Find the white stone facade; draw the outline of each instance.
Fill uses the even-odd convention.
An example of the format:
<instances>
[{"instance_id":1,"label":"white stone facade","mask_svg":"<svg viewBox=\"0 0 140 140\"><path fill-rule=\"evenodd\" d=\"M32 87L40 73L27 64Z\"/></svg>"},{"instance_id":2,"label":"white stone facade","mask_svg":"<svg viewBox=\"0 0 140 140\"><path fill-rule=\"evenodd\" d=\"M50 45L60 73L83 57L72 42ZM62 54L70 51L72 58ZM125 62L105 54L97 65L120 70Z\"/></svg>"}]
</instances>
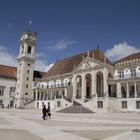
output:
<instances>
[{"instance_id":1,"label":"white stone facade","mask_svg":"<svg viewBox=\"0 0 140 140\"><path fill-rule=\"evenodd\" d=\"M0 107L4 106L2 107L6 108L5 107L7 108L8 106L9 108L14 106L14 102L15 92L16 80L12 79L4 78L0 78Z\"/></svg>"},{"instance_id":2,"label":"white stone facade","mask_svg":"<svg viewBox=\"0 0 140 140\"><path fill-rule=\"evenodd\" d=\"M86 55L84 54L82 59L77 57L80 61L77 65L68 65L70 61L66 61L68 66L73 66L73 70L60 74L53 75L44 77L40 80L36 79L33 83L33 75L35 58L35 54L36 34L32 32L24 32L21 36L20 45L20 51L18 59L17 70L17 81L9 78L0 78L0 105L4 104L5 107L9 105L16 108L25 108L26 104L34 101L33 107L42 109L42 105L46 104L47 108L49 106L53 109L59 109L67 107L73 105L74 102L80 103L82 105L96 112L102 113L111 112L140 112L140 53L129 58L121 60L113 64L108 62L107 58L103 55L104 58L100 59L96 59L95 56L98 57L93 53L96 51L88 52ZM61 63L61 68L60 66L55 70L62 69L67 69L67 67L63 67L63 63ZM101 54L97 49L99 57ZM75 63L78 61L73 61L70 63Z\"/></svg>"},{"instance_id":3,"label":"white stone facade","mask_svg":"<svg viewBox=\"0 0 140 140\"><path fill-rule=\"evenodd\" d=\"M24 108L24 105L28 102L32 100L33 100L32 86L33 78L34 67L35 57L35 53L36 37L36 33L30 32L31 31L26 31L22 33L20 41L20 51L18 59L17 70L17 82L16 86L15 101L15 108Z\"/></svg>"},{"instance_id":4,"label":"white stone facade","mask_svg":"<svg viewBox=\"0 0 140 140\"><path fill-rule=\"evenodd\" d=\"M95 112L103 113L108 112L139 112L140 110L140 63L138 60L128 64L127 65L115 64L115 66L102 62L96 60L87 56L70 74L54 76L39 81L36 87L34 87L34 91L36 103L35 108L42 108L42 104L50 105L52 109L56 108L63 108L72 105L72 101L75 101L92 110ZM65 85L64 82L66 78L69 84Z\"/></svg>"}]
</instances>

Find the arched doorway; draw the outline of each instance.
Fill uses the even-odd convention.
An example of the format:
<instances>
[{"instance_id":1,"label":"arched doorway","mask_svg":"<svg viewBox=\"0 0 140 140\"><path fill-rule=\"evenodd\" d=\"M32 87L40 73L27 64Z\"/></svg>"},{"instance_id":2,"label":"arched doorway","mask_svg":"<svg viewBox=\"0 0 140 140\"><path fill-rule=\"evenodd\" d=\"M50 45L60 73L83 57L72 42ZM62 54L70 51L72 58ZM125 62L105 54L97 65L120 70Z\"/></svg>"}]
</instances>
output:
<instances>
[{"instance_id":1,"label":"arched doorway","mask_svg":"<svg viewBox=\"0 0 140 140\"><path fill-rule=\"evenodd\" d=\"M97 96L99 97L103 97L103 93L104 95L103 90L103 73L102 72L98 72L96 75L96 84Z\"/></svg>"},{"instance_id":2,"label":"arched doorway","mask_svg":"<svg viewBox=\"0 0 140 140\"><path fill-rule=\"evenodd\" d=\"M86 80L86 96L87 100L89 98L91 98L91 74L86 74L85 78Z\"/></svg>"},{"instance_id":3,"label":"arched doorway","mask_svg":"<svg viewBox=\"0 0 140 140\"><path fill-rule=\"evenodd\" d=\"M79 74L76 78L76 84L77 88L76 95L76 99L81 99L81 95L82 87L82 78Z\"/></svg>"}]
</instances>

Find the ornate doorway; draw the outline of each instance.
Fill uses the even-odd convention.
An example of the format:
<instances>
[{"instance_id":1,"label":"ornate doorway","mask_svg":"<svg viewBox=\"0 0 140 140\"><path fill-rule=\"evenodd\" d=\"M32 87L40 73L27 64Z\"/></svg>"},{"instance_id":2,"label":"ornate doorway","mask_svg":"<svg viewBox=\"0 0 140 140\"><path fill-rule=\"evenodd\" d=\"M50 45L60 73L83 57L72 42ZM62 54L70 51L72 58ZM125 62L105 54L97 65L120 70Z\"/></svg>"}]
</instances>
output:
<instances>
[{"instance_id":1,"label":"ornate doorway","mask_svg":"<svg viewBox=\"0 0 140 140\"><path fill-rule=\"evenodd\" d=\"M91 74L86 74L85 78L86 80L86 96L87 100L89 98L91 98Z\"/></svg>"},{"instance_id":2,"label":"ornate doorway","mask_svg":"<svg viewBox=\"0 0 140 140\"><path fill-rule=\"evenodd\" d=\"M97 89L96 87L97 93L98 98L99 97L103 97L103 93L104 95L103 90L103 76L102 72L98 72L96 75L96 85Z\"/></svg>"},{"instance_id":3,"label":"ornate doorway","mask_svg":"<svg viewBox=\"0 0 140 140\"><path fill-rule=\"evenodd\" d=\"M81 95L82 87L82 78L79 74L76 78L77 88L76 95L76 99L81 99Z\"/></svg>"}]
</instances>

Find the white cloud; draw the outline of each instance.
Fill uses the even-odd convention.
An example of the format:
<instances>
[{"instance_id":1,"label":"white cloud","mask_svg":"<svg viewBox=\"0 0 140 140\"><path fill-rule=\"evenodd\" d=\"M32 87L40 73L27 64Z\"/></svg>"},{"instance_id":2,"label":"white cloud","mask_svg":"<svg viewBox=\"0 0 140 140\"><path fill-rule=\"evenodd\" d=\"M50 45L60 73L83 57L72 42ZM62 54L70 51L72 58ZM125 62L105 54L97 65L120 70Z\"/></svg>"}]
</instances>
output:
<instances>
[{"instance_id":1,"label":"white cloud","mask_svg":"<svg viewBox=\"0 0 140 140\"><path fill-rule=\"evenodd\" d=\"M76 43L76 41L74 41L66 39L62 39L60 40L56 40L48 43L46 47L50 49L55 49L56 51L60 51L66 49L72 45Z\"/></svg>"},{"instance_id":2,"label":"white cloud","mask_svg":"<svg viewBox=\"0 0 140 140\"><path fill-rule=\"evenodd\" d=\"M17 65L17 57L9 51L7 47L0 45L0 63L1 65L14 66L16 67ZM35 70L46 71L50 69L53 65L54 64L48 64L46 60L47 60L46 58L46 54L41 52L42 53L37 53L36 57L35 66Z\"/></svg>"},{"instance_id":3,"label":"white cloud","mask_svg":"<svg viewBox=\"0 0 140 140\"><path fill-rule=\"evenodd\" d=\"M46 71L47 72L54 64L54 63L51 64L46 66L45 72Z\"/></svg>"},{"instance_id":4,"label":"white cloud","mask_svg":"<svg viewBox=\"0 0 140 140\"><path fill-rule=\"evenodd\" d=\"M40 52L36 54L35 68L35 69L40 71L44 71L44 72L49 70L53 65L54 64L48 64L46 56L46 53L42 52Z\"/></svg>"},{"instance_id":5,"label":"white cloud","mask_svg":"<svg viewBox=\"0 0 140 140\"><path fill-rule=\"evenodd\" d=\"M47 72L53 65L54 64L45 64L47 63L43 60L37 59L35 63L35 70Z\"/></svg>"},{"instance_id":6,"label":"white cloud","mask_svg":"<svg viewBox=\"0 0 140 140\"><path fill-rule=\"evenodd\" d=\"M7 47L0 45L0 64L4 65L15 66L16 66L17 62L17 60L16 56L9 51Z\"/></svg>"},{"instance_id":7,"label":"white cloud","mask_svg":"<svg viewBox=\"0 0 140 140\"><path fill-rule=\"evenodd\" d=\"M134 46L127 44L127 42L122 42L124 43L120 43L116 45L114 45L114 47L107 50L105 54L106 56L112 60L118 60L129 55L140 51L139 49L138 49Z\"/></svg>"}]
</instances>

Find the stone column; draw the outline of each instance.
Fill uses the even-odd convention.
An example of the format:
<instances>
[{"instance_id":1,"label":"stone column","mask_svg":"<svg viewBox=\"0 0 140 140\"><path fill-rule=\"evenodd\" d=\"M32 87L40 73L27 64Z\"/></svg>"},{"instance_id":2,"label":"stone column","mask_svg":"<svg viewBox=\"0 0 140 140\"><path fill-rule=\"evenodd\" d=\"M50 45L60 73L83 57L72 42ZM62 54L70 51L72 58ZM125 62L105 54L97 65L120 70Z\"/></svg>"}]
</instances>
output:
<instances>
[{"instance_id":1,"label":"stone column","mask_svg":"<svg viewBox=\"0 0 140 140\"><path fill-rule=\"evenodd\" d=\"M130 84L126 83L127 91L126 89L127 97L129 97L129 85Z\"/></svg>"},{"instance_id":2,"label":"stone column","mask_svg":"<svg viewBox=\"0 0 140 140\"><path fill-rule=\"evenodd\" d=\"M64 89L65 93L66 98L67 96L67 88Z\"/></svg>"},{"instance_id":3,"label":"stone column","mask_svg":"<svg viewBox=\"0 0 140 140\"><path fill-rule=\"evenodd\" d=\"M52 100L52 93L53 91L51 89L50 96L50 100Z\"/></svg>"},{"instance_id":4,"label":"stone column","mask_svg":"<svg viewBox=\"0 0 140 140\"><path fill-rule=\"evenodd\" d=\"M137 85L135 81L134 83L134 89L135 97L137 97Z\"/></svg>"},{"instance_id":5,"label":"stone column","mask_svg":"<svg viewBox=\"0 0 140 140\"><path fill-rule=\"evenodd\" d=\"M82 99L85 99L86 95L86 85L85 74L82 74Z\"/></svg>"},{"instance_id":6,"label":"stone column","mask_svg":"<svg viewBox=\"0 0 140 140\"><path fill-rule=\"evenodd\" d=\"M129 93L129 86L127 82L126 85L126 97L128 98L130 96Z\"/></svg>"},{"instance_id":7,"label":"stone column","mask_svg":"<svg viewBox=\"0 0 140 140\"><path fill-rule=\"evenodd\" d=\"M107 96L108 98L108 86L107 82L108 74L106 67L104 70L103 77L103 83L104 89L103 87L104 91L104 96Z\"/></svg>"},{"instance_id":8,"label":"stone column","mask_svg":"<svg viewBox=\"0 0 140 140\"><path fill-rule=\"evenodd\" d=\"M97 85L96 80L96 74L94 72L92 75L92 93L91 93L93 98L94 97L95 97L97 93L96 90L96 83Z\"/></svg>"},{"instance_id":9,"label":"stone column","mask_svg":"<svg viewBox=\"0 0 140 140\"><path fill-rule=\"evenodd\" d=\"M121 86L120 82L117 82L117 97L122 97L121 88Z\"/></svg>"},{"instance_id":10,"label":"stone column","mask_svg":"<svg viewBox=\"0 0 140 140\"><path fill-rule=\"evenodd\" d=\"M73 99L77 98L76 97L77 87L76 76L74 76L73 79L73 84L72 82L73 86Z\"/></svg>"},{"instance_id":11,"label":"stone column","mask_svg":"<svg viewBox=\"0 0 140 140\"><path fill-rule=\"evenodd\" d=\"M35 99L37 102L38 92L36 88L36 90L36 95Z\"/></svg>"},{"instance_id":12,"label":"stone column","mask_svg":"<svg viewBox=\"0 0 140 140\"><path fill-rule=\"evenodd\" d=\"M41 91L38 91L38 98L39 102L41 100L40 97L41 99L40 92Z\"/></svg>"},{"instance_id":13,"label":"stone column","mask_svg":"<svg viewBox=\"0 0 140 140\"><path fill-rule=\"evenodd\" d=\"M47 92L47 98L46 98L48 101L48 95L49 97L48 92L47 90L46 94Z\"/></svg>"}]
</instances>

